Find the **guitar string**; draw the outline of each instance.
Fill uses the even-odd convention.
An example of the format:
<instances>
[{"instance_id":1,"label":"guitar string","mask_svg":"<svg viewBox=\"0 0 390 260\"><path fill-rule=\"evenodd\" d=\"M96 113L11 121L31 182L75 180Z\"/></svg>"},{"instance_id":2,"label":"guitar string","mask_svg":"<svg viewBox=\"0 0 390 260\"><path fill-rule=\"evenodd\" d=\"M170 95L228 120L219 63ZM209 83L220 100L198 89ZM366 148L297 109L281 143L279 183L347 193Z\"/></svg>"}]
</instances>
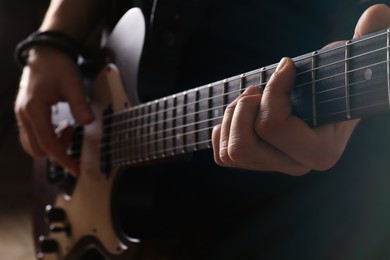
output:
<instances>
[{"instance_id":1,"label":"guitar string","mask_svg":"<svg viewBox=\"0 0 390 260\"><path fill-rule=\"evenodd\" d=\"M128 158L129 152L134 152L135 151L140 150L144 147L150 147L151 143L147 144L142 144L137 147L132 147L130 151L128 149L123 153L123 149L111 150L108 154L114 154L118 152L126 155L126 157L118 157L118 159L114 159L113 163L121 164L123 162L129 162L134 163L144 161L151 159L161 158L169 156L186 152L187 148L192 146L195 148L191 151L197 151L196 146L203 144L208 144L206 148L211 146L211 138L201 141L194 142L189 144L177 145L173 147L156 150L156 152L151 152L140 154L142 155L135 158ZM388 106L388 102L387 101L365 106L362 106L359 108L351 110L351 111L355 111L361 109L369 108L370 107L383 105ZM76 156L80 155L80 150L72 149L71 155ZM157 144L163 142L166 142L166 139L155 140ZM203 131L210 131L214 127L209 127L202 130ZM190 134L194 134L197 131L192 131L182 135ZM345 110L343 111L336 112L332 114L344 113L347 111ZM107 150L103 155L107 155ZM172 139L177 137L171 136ZM179 150L183 150L179 152L175 152ZM222 120L222 117L218 118ZM158 155L152 155L154 154L160 154Z\"/></svg>"},{"instance_id":2,"label":"guitar string","mask_svg":"<svg viewBox=\"0 0 390 260\"><path fill-rule=\"evenodd\" d=\"M294 62L302 61L306 59L311 60L315 57L333 51L349 46L366 41L371 40L375 38L380 37L389 33L390 27L389 29L381 33L376 34L362 39L354 39L352 43L348 44L342 44L323 49L316 51L314 55L308 56L303 55L299 57L293 58ZM307 70L296 74L298 76L305 74L310 74L314 71L335 65L341 63L345 64L347 62L354 59L383 50L386 50L390 46L386 46L367 52L344 59ZM211 85L215 84L214 86L219 84L228 83L235 80L239 79L239 75L226 79L226 83L222 80L193 89L189 90L166 97L166 99L185 93L188 93L196 89L207 88ZM256 74L260 74L264 72L268 72L274 70L278 64L274 64L259 69L244 73L247 77ZM140 109L145 106L147 106L154 102L154 101L151 101L144 104L141 104L131 108L121 111L115 112L109 115L105 115L104 118L109 117L114 117L117 115L131 110ZM311 80L310 82L294 87L302 87L303 85L312 84ZM269 82L265 82L263 84L265 85ZM157 99L156 102L163 99ZM261 70L264 68L268 68L269 69Z\"/></svg>"},{"instance_id":3,"label":"guitar string","mask_svg":"<svg viewBox=\"0 0 390 260\"><path fill-rule=\"evenodd\" d=\"M153 140L146 143L136 145L133 149L138 151L139 147L151 146L153 143L156 144L166 140L169 139L177 138L177 136L170 136L169 138ZM208 131L213 127L212 125L212 127L204 128L199 130L198 128L197 130L190 132L184 132L180 133L183 138L187 135L191 135L197 132ZM351 112L355 111L374 106L377 106L385 104L388 105L388 101L384 102L383 102L371 105L365 106L356 107L355 109L351 109ZM165 129L161 132L168 132L168 133L173 130L178 128L182 129L187 128L192 125L182 125L182 126L174 128L169 129ZM210 121L216 121L222 119L222 115L221 117L210 119L200 122L197 123L198 125L203 123L207 123ZM119 149L104 150L103 148L105 154L106 153L111 154L123 149ZM326 116L329 116L344 113L348 110L340 110ZM142 138L145 138L151 136L149 135L146 135L142 136L136 136L138 140L142 140ZM109 144L105 143L105 145L101 145L101 149L102 148L106 145L113 145L113 146L118 142L112 142ZM192 146L195 145L195 146L199 143L194 143L192 144L188 144L182 146L184 147ZM355 94L351 96L356 96L361 95L366 93L364 93ZM154 132L153 135L155 136L159 134L158 132ZM367 93L369 92L378 91L378 89L375 90L366 92ZM174 150L181 149L179 148L171 148ZM357 82L353 84L358 84L362 82ZM386 77L386 75L382 76L380 77ZM317 118L320 120L321 118L322 117ZM308 119L304 119L302 120L306 120ZM222 107L226 107L226 104L225 106ZM134 144L134 139L133 142Z\"/></svg>"},{"instance_id":4,"label":"guitar string","mask_svg":"<svg viewBox=\"0 0 390 260\"><path fill-rule=\"evenodd\" d=\"M136 143L136 146L129 148L135 151L142 150L142 147L149 147L154 146L156 147L163 142L167 142L171 139L173 144L173 139L177 139L177 135L172 135L158 139L149 140L151 136L155 137L160 133L154 132L147 135L139 136L135 136L135 138L126 140L122 139L120 143L122 144L127 141L130 143ZM197 133L206 132L210 131L214 126L209 127L200 129L192 130L194 131L184 132L185 131L180 132L180 138L184 138L188 135L193 135ZM384 105L388 106L388 101L382 102L370 105L362 106L349 110L352 112L370 107ZM319 119L347 112L347 110L343 110L341 111L337 111L332 113L325 116L319 117ZM123 151L121 148L117 149L106 150L106 153L111 154L116 152ZM196 146L199 142L191 142L193 143L183 145L183 147ZM140 143L135 142L135 140L142 140L145 139L149 139L146 142ZM188 125L180 126L180 131L188 127ZM212 120L218 121L217 120L221 121L222 116ZM171 133L173 128L171 130L163 131L164 132ZM205 123L211 120L206 120L198 124ZM180 145L179 148L171 148L175 150L180 149ZM113 145L118 144L118 142L110 144ZM208 139L209 142L212 139ZM355 94L358 95L360 94Z\"/></svg>"},{"instance_id":5,"label":"guitar string","mask_svg":"<svg viewBox=\"0 0 390 260\"><path fill-rule=\"evenodd\" d=\"M153 122L149 124L142 126L137 126L127 130L118 131L114 133L110 133L110 135L119 134L131 131L136 133L138 129L139 130L143 130L151 126L155 126L161 122L166 123L170 121L175 121L180 118L182 119L186 118L190 116L195 116L202 113L209 113L210 111L217 110L221 108L225 109L224 108L228 105L224 105L212 108L203 111L197 112L190 114L184 115L174 118L170 118L167 120ZM196 126L197 125L221 118L221 117L217 118L213 118L202 121L194 122L184 125L176 126L170 129L164 129L161 131L162 133L171 131L171 130L179 127L180 128ZM99 147L103 148L107 146L115 145L116 142L112 142L108 143L104 141ZM375 90L358 93L361 95L378 91L378 89L373 89ZM322 103L337 100L335 99L329 99L319 102L318 104ZM365 81L360 81L353 84L349 84L348 88L349 87L363 82ZM342 86L334 89L344 89L346 86ZM147 134L143 136L136 136L143 139L144 136L148 136L151 134ZM371 67L376 65L369 65L365 67ZM153 132L153 134L159 134L159 132ZM351 96L351 97L356 96L356 94ZM101 137L103 138L106 136L104 135ZM308 120L307 118L302 120ZM338 98L343 99L344 97ZM238 90L234 92L239 92ZM355 71L359 69L355 69ZM379 78L381 77L377 77L377 79ZM256 85L259 86L260 84ZM112 140L112 138L109 139ZM341 111L344 112L346 111Z\"/></svg>"},{"instance_id":6,"label":"guitar string","mask_svg":"<svg viewBox=\"0 0 390 260\"><path fill-rule=\"evenodd\" d=\"M133 147L129 150L118 149L109 153L111 155L117 153L122 155L112 160L112 163L117 166L125 165L129 163L134 163L172 156L176 154L183 154L183 153L196 151L202 149L196 148L203 144L208 144L204 149L211 148L211 138L208 139L187 144L177 145L174 147L165 148L158 150L158 149L151 152L149 151L144 152L146 146L148 151L152 144L144 144L137 147ZM369 108L373 106L384 105L388 106L388 102L383 102L373 105L368 105L359 109ZM212 127L207 128L209 129L204 129L204 131L211 131ZM188 149L192 147L192 149ZM161 144L164 145L164 143ZM136 154L136 156L133 155Z\"/></svg>"},{"instance_id":7,"label":"guitar string","mask_svg":"<svg viewBox=\"0 0 390 260\"><path fill-rule=\"evenodd\" d=\"M318 83L322 81L341 76L364 69L367 69L374 66L380 65L384 63L389 62L387 60L385 61L368 65L345 72L338 73L331 76L318 79L295 86L294 89L301 87ZM146 116L150 117L155 116L160 113L174 110L178 107L168 107L159 111L149 113L146 115L142 115L125 119L127 120L116 122L111 124L107 124L105 127L111 128L111 127L119 125L124 123L125 124L131 122L136 122L140 119L144 118ZM193 102L189 102L185 104L181 104L182 108L186 107L190 107L192 105L197 105L202 102L207 102L219 98L224 98L232 94L239 93L243 90L241 89L236 90L224 93L222 95L218 95L199 100ZM109 117L113 118L124 115L127 113L136 111L137 109L140 110L145 107L149 107L154 104L155 104L159 101L157 100L154 102L152 101L142 105L131 108L127 110L112 114L108 116L104 115L104 119L111 118ZM337 89L333 88L334 89L329 89L322 91L316 92L317 95ZM260 84L260 88L268 83L269 82L265 82ZM342 86L338 88L343 88L346 86ZM177 119L176 117L171 119ZM203 112L202 110L198 112ZM345 61L339 61L344 62Z\"/></svg>"},{"instance_id":8,"label":"guitar string","mask_svg":"<svg viewBox=\"0 0 390 260\"><path fill-rule=\"evenodd\" d=\"M131 118L130 120L123 120L119 123L110 124L108 127L112 129L115 127L119 129L119 131L116 131L115 134L119 134L127 131L126 129L122 129L125 125L127 129L130 124L128 123L134 123L135 126L130 129L135 132L139 130L143 130L158 125L166 124L170 122L178 121L180 118L180 121L184 121L184 119L191 117L195 118L197 116L219 110L222 107L226 107L227 105L213 107L208 109L187 114L180 114L179 116L171 117L170 118L161 120L159 119L156 121L150 122L150 116L158 117L160 115L164 115L168 110L162 110L156 113L151 113L146 116L140 117L135 117L136 119ZM347 86L343 85L339 87L334 88L331 90L327 90L317 94L328 92L326 91L335 91L341 89L345 89L345 87L350 87L367 81L365 80L356 82ZM337 99L333 98L323 100L317 103L317 105L324 103L333 101ZM148 123L144 124L140 126L138 120L143 119L147 118ZM374 89L374 90L362 92L358 94L366 94L375 92L378 89ZM366 66L366 67L370 67L382 64L383 62L380 63ZM191 124L195 125L203 122L199 121ZM181 125L181 127L189 127L193 125ZM377 75L376 79L380 79L382 77ZM188 107L188 105L184 105L180 108ZM109 135L113 135L114 133L110 131ZM359 69L356 69L350 72L355 72ZM343 96L338 99L344 99L345 97ZM173 108L169 110L175 110L175 108ZM208 119L213 121L213 118ZM259 83L258 85L253 85L259 87ZM233 92L239 92L238 90ZM357 95L351 95L352 97ZM168 132L171 129L167 129ZM105 135L102 136L104 139ZM343 73L339 75L344 75ZM234 93L230 92L229 94ZM305 110L308 111L309 109Z\"/></svg>"},{"instance_id":9,"label":"guitar string","mask_svg":"<svg viewBox=\"0 0 390 260\"><path fill-rule=\"evenodd\" d=\"M345 46L346 45L343 45L339 46L339 48L344 48ZM222 96L225 96L229 94L230 93L226 93ZM300 84L303 85L310 84L310 81L309 83L304 84ZM358 56L366 55L367 54L362 54ZM350 57L349 59L356 58L354 57ZM344 61L338 61L338 63L341 62L346 62ZM318 69L321 67L318 67L314 69ZM335 49L333 48L334 49L330 50L328 51L332 51ZM302 74L306 72L301 72L303 73L299 73ZM382 35L384 34L386 33L382 33ZM234 92L238 92L240 91L236 91ZM330 66L329 63L328 66ZM366 40L368 39L363 39ZM358 42L357 40L356 42ZM382 49L384 49L383 47ZM302 59L304 59L303 57ZM265 82L264 84L266 84Z\"/></svg>"}]
</instances>

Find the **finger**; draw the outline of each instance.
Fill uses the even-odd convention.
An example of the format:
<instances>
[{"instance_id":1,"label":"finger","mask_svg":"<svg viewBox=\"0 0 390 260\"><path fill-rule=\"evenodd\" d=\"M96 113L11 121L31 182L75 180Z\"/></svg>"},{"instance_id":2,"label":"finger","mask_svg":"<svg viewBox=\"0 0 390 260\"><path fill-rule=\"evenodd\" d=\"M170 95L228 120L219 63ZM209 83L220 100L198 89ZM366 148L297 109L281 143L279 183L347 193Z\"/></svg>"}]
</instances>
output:
<instances>
[{"instance_id":1,"label":"finger","mask_svg":"<svg viewBox=\"0 0 390 260\"><path fill-rule=\"evenodd\" d=\"M262 95L257 88L251 87L246 90L245 94L238 101L233 115L229 139L228 152L231 167L243 168L255 170L270 171L277 171L287 173L293 175L301 175L307 173L310 169L304 166L281 151L263 141L256 133L255 128L255 124L261 101Z\"/></svg>"},{"instance_id":2,"label":"finger","mask_svg":"<svg viewBox=\"0 0 390 260\"><path fill-rule=\"evenodd\" d=\"M34 134L34 132L30 124L26 118L21 113L17 113L16 116L19 132L19 136L21 144L24 149L30 156L35 157L42 157L46 155L45 151L41 149L40 145L37 143L36 138Z\"/></svg>"},{"instance_id":3,"label":"finger","mask_svg":"<svg viewBox=\"0 0 390 260\"><path fill-rule=\"evenodd\" d=\"M36 117L32 120L34 120L33 128L37 141L44 151L45 150L47 154L50 154L51 158L68 170L74 175L78 175L79 171L77 162L72 159L71 157L66 154L66 148L60 141L55 134L50 118L51 118L51 113L50 106L43 104L39 104L31 111L31 115L41 115Z\"/></svg>"},{"instance_id":4,"label":"finger","mask_svg":"<svg viewBox=\"0 0 390 260\"><path fill-rule=\"evenodd\" d=\"M390 9L387 5L383 4L378 4L372 6L365 11L360 18L355 28L354 37L359 37L366 34L388 28L390 25Z\"/></svg>"},{"instance_id":5,"label":"finger","mask_svg":"<svg viewBox=\"0 0 390 260\"><path fill-rule=\"evenodd\" d=\"M291 114L291 104L289 98L289 94L294 81L295 70L293 62L289 59L286 59L278 65L278 69L271 78L264 92L256 127L257 133L270 144L280 150L287 154L295 160L310 168L318 170L324 170L333 166L340 156L352 131L356 125L358 121L351 121L338 124L333 124L313 129L308 126L303 120Z\"/></svg>"},{"instance_id":6,"label":"finger","mask_svg":"<svg viewBox=\"0 0 390 260\"><path fill-rule=\"evenodd\" d=\"M231 125L232 123L232 119L235 112L235 108L240 99L241 99L246 96L260 93L258 89L254 87L248 87L245 91L230 104L229 104L224 113L223 121L222 121L220 133L219 150L219 159L225 166L229 166L232 162L229 153L230 140L230 136L232 129Z\"/></svg>"},{"instance_id":7,"label":"finger","mask_svg":"<svg viewBox=\"0 0 390 260\"><path fill-rule=\"evenodd\" d=\"M314 132L307 125L303 120L292 115L292 108L289 97L291 89L294 83L295 73L295 67L292 60L288 58L283 58L278 65L276 70L269 81L264 91L259 114L256 123L256 133L267 142L273 146L289 155L296 160L301 162L305 162L307 157L311 158L313 152L311 147L315 146L317 142Z\"/></svg>"},{"instance_id":8,"label":"finger","mask_svg":"<svg viewBox=\"0 0 390 260\"><path fill-rule=\"evenodd\" d=\"M69 78L66 82L62 83L63 87L61 91L63 97L69 104L72 114L77 122L81 124L88 124L92 122L94 118L91 108L86 99L84 91L84 86L81 75L79 77L75 77Z\"/></svg>"},{"instance_id":9,"label":"finger","mask_svg":"<svg viewBox=\"0 0 390 260\"><path fill-rule=\"evenodd\" d=\"M224 115L222 120L220 133L219 148L219 153L218 155L220 163L221 163L226 166L229 166L231 162L228 153L229 138L232 119L236 105L238 100L245 92L244 92L231 103L227 106L224 112Z\"/></svg>"},{"instance_id":10,"label":"finger","mask_svg":"<svg viewBox=\"0 0 390 260\"><path fill-rule=\"evenodd\" d=\"M261 100L261 92L255 87L248 87L238 100L236 102L235 109L231 119L227 152L229 159L234 166L239 166L251 163L251 159L253 156L251 147L256 146L259 139L255 131L255 122Z\"/></svg>"},{"instance_id":11,"label":"finger","mask_svg":"<svg viewBox=\"0 0 390 260\"><path fill-rule=\"evenodd\" d=\"M220 144L221 128L221 124L219 124L215 126L212 131L212 140L213 152L214 160L218 165L223 166L224 166L224 164L219 155L220 155L220 148L219 150Z\"/></svg>"}]
</instances>

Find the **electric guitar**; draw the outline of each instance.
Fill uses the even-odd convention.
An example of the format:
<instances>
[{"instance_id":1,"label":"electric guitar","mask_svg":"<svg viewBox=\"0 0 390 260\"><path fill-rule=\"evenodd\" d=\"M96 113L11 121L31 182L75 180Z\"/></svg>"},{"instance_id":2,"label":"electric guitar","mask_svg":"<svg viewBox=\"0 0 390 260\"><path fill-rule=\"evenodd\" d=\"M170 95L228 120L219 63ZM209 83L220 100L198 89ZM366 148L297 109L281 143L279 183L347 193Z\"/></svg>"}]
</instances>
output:
<instances>
[{"instance_id":1,"label":"electric guitar","mask_svg":"<svg viewBox=\"0 0 390 260\"><path fill-rule=\"evenodd\" d=\"M170 249L175 247L177 241L170 236L164 237L157 227L143 222L146 216L136 211L144 208L147 195L137 195L137 191L145 191L149 188L133 182L128 186L136 190L126 197L128 208L117 209L113 199L123 168L154 164L182 155L211 148L211 132L213 127L221 122L225 107L243 92L245 88L252 85L264 88L276 68L276 64L271 65L179 93L144 103L140 103L137 97L138 67L144 47L145 29L144 17L139 9L134 8L128 11L119 22L108 39L105 48L113 60L101 69L95 80L90 97L96 119L92 124L76 129L69 151L80 161L81 176L75 180L53 162L37 159L35 179L34 234L38 257L44 259L169 259ZM390 110L390 86L389 71L390 67L389 30L385 30L294 58L297 72L295 85L291 93L294 114L300 117L313 127L327 123L369 116ZM68 114L66 104L60 104L53 113L53 120L57 122L71 122L70 115L68 121L63 121L63 114ZM46 169L47 177L41 175L42 168Z\"/></svg>"}]
</instances>

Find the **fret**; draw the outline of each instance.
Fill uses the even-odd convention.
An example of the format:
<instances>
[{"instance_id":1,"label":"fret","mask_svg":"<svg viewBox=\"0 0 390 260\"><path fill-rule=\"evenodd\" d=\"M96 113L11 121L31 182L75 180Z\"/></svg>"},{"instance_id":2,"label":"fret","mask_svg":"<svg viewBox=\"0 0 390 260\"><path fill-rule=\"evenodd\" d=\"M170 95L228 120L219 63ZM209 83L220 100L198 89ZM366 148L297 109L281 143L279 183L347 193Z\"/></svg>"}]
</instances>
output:
<instances>
[{"instance_id":1,"label":"fret","mask_svg":"<svg viewBox=\"0 0 390 260\"><path fill-rule=\"evenodd\" d=\"M317 70L316 63L316 59L317 53L316 51L312 53L312 63L311 70L312 94L312 124L313 126L317 126L317 122L316 103L316 68Z\"/></svg>"},{"instance_id":2,"label":"fret","mask_svg":"<svg viewBox=\"0 0 390 260\"><path fill-rule=\"evenodd\" d=\"M351 117L353 118L362 117L385 110L388 110L389 105L388 84L387 69L388 71L387 60L387 34L376 37L369 45L364 41L352 42L349 47L349 85L351 112Z\"/></svg>"},{"instance_id":3,"label":"fret","mask_svg":"<svg viewBox=\"0 0 390 260\"><path fill-rule=\"evenodd\" d=\"M164 134L165 136L165 143L164 141L165 146L163 150L159 150L160 155L161 153L161 157L165 157L167 155L174 155L175 150L174 149L175 145L176 125L176 112L175 114L176 108L175 110L176 104L176 96L172 96L172 98L168 98L164 101L165 105L166 115L166 121Z\"/></svg>"},{"instance_id":4,"label":"fret","mask_svg":"<svg viewBox=\"0 0 390 260\"><path fill-rule=\"evenodd\" d=\"M223 82L222 94L223 106L223 110L224 112L225 108L228 104L229 103L227 97L227 86L228 82L227 79L224 79Z\"/></svg>"},{"instance_id":5,"label":"fret","mask_svg":"<svg viewBox=\"0 0 390 260\"><path fill-rule=\"evenodd\" d=\"M175 139L174 137L175 143L175 154L180 154L185 152L185 140L184 136L185 132L185 115L186 113L185 108L186 96L186 92L183 92L176 95L176 101L175 128Z\"/></svg>"},{"instance_id":6,"label":"fret","mask_svg":"<svg viewBox=\"0 0 390 260\"><path fill-rule=\"evenodd\" d=\"M316 75L316 104L317 124L321 124L331 122L335 120L339 121L345 119L346 104L345 99L345 67L345 49L344 51L345 44L340 45L340 47L333 51L329 51L326 49L319 50L316 59L317 66ZM304 84L301 88L308 88ZM344 111L344 113L340 113L340 111Z\"/></svg>"},{"instance_id":7,"label":"fret","mask_svg":"<svg viewBox=\"0 0 390 260\"><path fill-rule=\"evenodd\" d=\"M211 86L209 85L206 87L199 88L198 93L198 124L197 133L198 131L197 137L198 149L204 149L209 147L209 142L207 142L210 138L212 129L211 120L210 120L212 113L211 104L212 106L211 99Z\"/></svg>"},{"instance_id":8,"label":"fret","mask_svg":"<svg viewBox=\"0 0 390 260\"><path fill-rule=\"evenodd\" d=\"M242 79L234 77L236 78L227 81L226 84L225 93L227 104L229 104L233 102L241 93L240 84Z\"/></svg>"},{"instance_id":9,"label":"fret","mask_svg":"<svg viewBox=\"0 0 390 260\"><path fill-rule=\"evenodd\" d=\"M158 131L158 126L159 122L158 117L159 105L158 100L156 100L150 104L150 121L149 130L150 128L149 145L150 157L154 159L158 158L157 157L157 153Z\"/></svg>"},{"instance_id":10,"label":"fret","mask_svg":"<svg viewBox=\"0 0 390 260\"><path fill-rule=\"evenodd\" d=\"M224 109L224 95L223 97L224 91L224 85L222 84L214 84L210 85L211 98L210 103L210 110L211 126L214 126L213 127L222 122L222 118Z\"/></svg>"},{"instance_id":11,"label":"fret","mask_svg":"<svg viewBox=\"0 0 390 260\"><path fill-rule=\"evenodd\" d=\"M294 59L296 70L295 87L291 90L290 97L293 109L292 113L296 116L303 119L307 123L313 126L313 103L312 78L313 60L313 53ZM315 121L318 125L317 114L317 108L318 98L317 100L318 90L317 81L313 84L315 84L315 111L316 119ZM318 78L318 57L315 57L315 75L316 81Z\"/></svg>"},{"instance_id":12,"label":"fret","mask_svg":"<svg viewBox=\"0 0 390 260\"><path fill-rule=\"evenodd\" d=\"M345 76L345 81L344 85L345 91L346 113L346 117L347 119L351 119L351 110L350 101L349 82L349 46L351 42L352 41L347 41L345 45L345 57L344 61L345 69L344 78Z\"/></svg>"},{"instance_id":13,"label":"fret","mask_svg":"<svg viewBox=\"0 0 390 260\"><path fill-rule=\"evenodd\" d=\"M143 109L143 140L142 144L143 150L143 155L145 160L149 160L150 158L149 159L150 150L149 152L150 132L150 103L146 103Z\"/></svg>"},{"instance_id":14,"label":"fret","mask_svg":"<svg viewBox=\"0 0 390 260\"><path fill-rule=\"evenodd\" d=\"M260 73L262 72L256 71L258 72L254 72L245 74L245 83L246 88L250 86L254 86L259 87Z\"/></svg>"},{"instance_id":15,"label":"fret","mask_svg":"<svg viewBox=\"0 0 390 260\"><path fill-rule=\"evenodd\" d=\"M156 120L156 132L157 134L155 150L156 148L156 156L160 158L165 157L166 145L166 133L167 129L166 120L167 122L166 113L166 99L164 98L156 102L157 107Z\"/></svg>"},{"instance_id":16,"label":"fret","mask_svg":"<svg viewBox=\"0 0 390 260\"><path fill-rule=\"evenodd\" d=\"M185 115L185 141L186 151L192 151L196 150L196 129L197 131L196 124L196 108L197 92L198 92L196 87L195 89L188 91L186 96Z\"/></svg>"}]
</instances>

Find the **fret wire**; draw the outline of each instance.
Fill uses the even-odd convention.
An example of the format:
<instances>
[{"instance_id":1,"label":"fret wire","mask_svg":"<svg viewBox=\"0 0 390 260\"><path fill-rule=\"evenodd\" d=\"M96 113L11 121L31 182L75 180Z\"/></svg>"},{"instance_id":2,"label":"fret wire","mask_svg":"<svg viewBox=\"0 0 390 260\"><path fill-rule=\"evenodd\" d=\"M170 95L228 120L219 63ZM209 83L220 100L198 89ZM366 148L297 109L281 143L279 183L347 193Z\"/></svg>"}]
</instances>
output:
<instances>
[{"instance_id":1,"label":"fret wire","mask_svg":"<svg viewBox=\"0 0 390 260\"><path fill-rule=\"evenodd\" d=\"M265 74L267 70L266 67L262 67L264 68L261 68L260 73L260 89L263 93L266 83L266 81Z\"/></svg>"},{"instance_id":2,"label":"fret wire","mask_svg":"<svg viewBox=\"0 0 390 260\"><path fill-rule=\"evenodd\" d=\"M244 91L245 87L245 74L246 73L240 75L240 85L239 87L240 93L241 95Z\"/></svg>"}]
</instances>

